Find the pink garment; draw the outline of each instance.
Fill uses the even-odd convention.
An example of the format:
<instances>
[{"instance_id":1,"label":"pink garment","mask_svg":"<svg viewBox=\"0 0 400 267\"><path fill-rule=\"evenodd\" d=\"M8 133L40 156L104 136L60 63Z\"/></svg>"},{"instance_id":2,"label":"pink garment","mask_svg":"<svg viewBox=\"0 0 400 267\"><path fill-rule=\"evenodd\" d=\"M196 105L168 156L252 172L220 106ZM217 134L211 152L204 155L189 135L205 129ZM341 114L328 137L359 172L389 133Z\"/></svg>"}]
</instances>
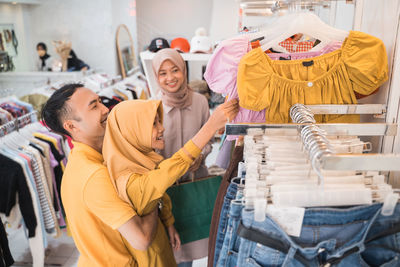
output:
<instances>
[{"instance_id":1,"label":"pink garment","mask_svg":"<svg viewBox=\"0 0 400 267\"><path fill-rule=\"evenodd\" d=\"M21 152L22 153L18 153L18 155L25 159L27 162L30 170L33 174L32 164L31 166L32 162L31 164L31 158L25 154Z\"/></svg>"},{"instance_id":2,"label":"pink garment","mask_svg":"<svg viewBox=\"0 0 400 267\"><path fill-rule=\"evenodd\" d=\"M342 47L342 42L337 41L333 41L327 45L320 50L318 51L305 52L297 53L268 53L267 55L273 60L280 60L283 58L288 60L292 60L305 59L315 57L332 52Z\"/></svg>"},{"instance_id":3,"label":"pink garment","mask_svg":"<svg viewBox=\"0 0 400 267\"><path fill-rule=\"evenodd\" d=\"M204 77L208 84L210 89L217 93L227 96L227 100L238 99L237 87L236 85L238 65L242 57L251 50L250 37L249 35L243 34L220 42L209 61L205 72ZM230 123L257 122L265 122L265 110L259 111L253 111L240 107L238 114ZM237 136L227 136L227 140L235 140Z\"/></svg>"},{"instance_id":4,"label":"pink garment","mask_svg":"<svg viewBox=\"0 0 400 267\"><path fill-rule=\"evenodd\" d=\"M229 96L229 98L237 98L236 81L238 65L242 57L252 49L247 35L243 34L227 40L221 41L208 62L204 77L210 88L214 92Z\"/></svg>"}]
</instances>

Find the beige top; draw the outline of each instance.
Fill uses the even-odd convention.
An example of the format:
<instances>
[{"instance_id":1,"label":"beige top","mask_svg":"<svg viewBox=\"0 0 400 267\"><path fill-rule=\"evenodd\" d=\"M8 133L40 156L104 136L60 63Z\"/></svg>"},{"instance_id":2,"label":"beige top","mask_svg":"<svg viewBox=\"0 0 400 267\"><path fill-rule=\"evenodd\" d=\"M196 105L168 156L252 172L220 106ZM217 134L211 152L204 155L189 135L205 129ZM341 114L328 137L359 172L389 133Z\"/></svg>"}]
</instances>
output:
<instances>
[{"instance_id":1,"label":"beige top","mask_svg":"<svg viewBox=\"0 0 400 267\"><path fill-rule=\"evenodd\" d=\"M160 154L165 158L169 158L176 152L199 131L202 126L206 123L210 115L208 103L207 99L199 93L193 92L192 101L191 105L183 109L168 106L163 103L164 117L163 125L165 129L164 135L165 145L165 149ZM199 178L209 176L204 160L200 168L195 173L195 178ZM204 159L211 152L213 139L204 148L202 152ZM190 176L187 172L179 181L187 180Z\"/></svg>"}]
</instances>

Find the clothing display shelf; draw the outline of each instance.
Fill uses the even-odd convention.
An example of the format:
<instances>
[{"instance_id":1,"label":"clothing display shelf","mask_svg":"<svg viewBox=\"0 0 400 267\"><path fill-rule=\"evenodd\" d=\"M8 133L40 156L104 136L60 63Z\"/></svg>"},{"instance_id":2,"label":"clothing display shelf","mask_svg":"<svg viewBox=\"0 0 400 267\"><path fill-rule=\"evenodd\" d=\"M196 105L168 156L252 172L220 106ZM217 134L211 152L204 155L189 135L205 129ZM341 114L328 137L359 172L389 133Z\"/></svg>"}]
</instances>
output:
<instances>
[{"instance_id":1,"label":"clothing display shelf","mask_svg":"<svg viewBox=\"0 0 400 267\"><path fill-rule=\"evenodd\" d=\"M323 124L313 124L319 127L323 130L327 132L328 135L346 135L369 136L396 136L397 132L397 124L385 123L336 123L334 124L327 123ZM248 129L253 128L257 128L265 130L268 129L296 129L297 127L308 124L298 124L294 123L290 124L258 124L254 123L248 124L231 124L227 123L225 129L226 135L246 135Z\"/></svg>"},{"instance_id":2,"label":"clothing display shelf","mask_svg":"<svg viewBox=\"0 0 400 267\"><path fill-rule=\"evenodd\" d=\"M151 98L156 96L158 92L158 88L156 78L154 75L152 67L152 60L154 57L155 53L149 51L145 51L140 53L140 57L143 67L149 86L151 94ZM211 57L212 55L213 54L193 53L181 53L182 58L186 61L191 62L202 62L207 63Z\"/></svg>"},{"instance_id":3,"label":"clothing display shelf","mask_svg":"<svg viewBox=\"0 0 400 267\"><path fill-rule=\"evenodd\" d=\"M313 114L361 114L359 115L371 114L377 116L386 114L387 106L386 104L356 104L354 105L305 105L310 109Z\"/></svg>"},{"instance_id":4,"label":"clothing display shelf","mask_svg":"<svg viewBox=\"0 0 400 267\"><path fill-rule=\"evenodd\" d=\"M312 110L316 110L320 114L383 114L385 110L385 106L372 104L358 105L308 105L308 106L297 104L291 107L291 117L297 116L293 112L294 108L299 106L304 107L299 111L304 113L294 122L298 122L308 116L305 123L279 124L226 124L226 135L246 135L249 129L261 129L267 131L272 131L288 129L300 129L310 126L316 127L327 135L356 136L396 136L397 132L397 124L379 123L359 123L319 124L312 122L313 116ZM349 170L368 171L372 170L379 171L400 171L400 155L390 154L341 154L325 153L327 154L319 158L318 164L318 168L329 170ZM296 132L284 133L290 135L296 135ZM316 155L310 155L311 158Z\"/></svg>"},{"instance_id":5,"label":"clothing display shelf","mask_svg":"<svg viewBox=\"0 0 400 267\"><path fill-rule=\"evenodd\" d=\"M397 132L397 124L393 123L326 123L316 124L314 122L310 122L310 124L315 124L330 135L347 135L370 136L396 136ZM381 116L386 114L386 104L357 104L355 105L303 105L313 114L355 114ZM246 123L237 124L227 123L225 131L227 135L246 135L248 129L252 128L269 129L289 129L296 128L302 125L307 125L303 123L295 124L297 123L287 124L260 124L256 123L244 124Z\"/></svg>"},{"instance_id":6,"label":"clothing display shelf","mask_svg":"<svg viewBox=\"0 0 400 267\"><path fill-rule=\"evenodd\" d=\"M37 111L35 110L31 112L23 115L14 119L14 120L8 122L2 125L0 125L0 137L4 136L9 133L15 131L17 131L25 125L28 125L23 121L30 120L30 122L36 122L37 120Z\"/></svg>"},{"instance_id":7,"label":"clothing display shelf","mask_svg":"<svg viewBox=\"0 0 400 267\"><path fill-rule=\"evenodd\" d=\"M266 146L264 142L255 144L253 140L265 140L263 135L284 137L287 132L297 132L292 130L287 130L278 135L268 132L269 126L264 131L260 129L249 128L244 140L245 148L250 154L245 160L246 168L246 205L255 206L255 217L263 221L265 217L265 209L268 197L259 197L267 192L272 193L273 203L279 205L296 205L295 202L302 207L323 206L372 204L373 201L382 202L390 208L392 214L398 200L397 190L384 182L384 175L379 175L379 171L400 171L400 155L388 154L372 154L336 152L333 144L327 133L316 124L311 109L301 104L296 104L290 108L290 116L297 126L297 131L302 143L302 150L308 158L308 162L316 175L318 188L311 183L303 185L304 192L290 192L284 189L271 188L270 191L260 190L273 181L273 175L266 181L265 177L258 181L264 175L270 175L268 169L275 165L266 158L266 163L262 161L262 154L252 154L260 149L259 145ZM341 187L339 181L337 189L333 190L329 180L325 182L324 178L327 171L368 171L362 175L366 178L365 183L372 177L375 187L369 188L362 187L356 194L356 199L352 196L348 197L348 189ZM293 188L301 185L293 185L285 184ZM267 155L269 148L265 146L266 151ZM287 199L291 193L293 198ZM328 183L327 188L324 183Z\"/></svg>"}]
</instances>

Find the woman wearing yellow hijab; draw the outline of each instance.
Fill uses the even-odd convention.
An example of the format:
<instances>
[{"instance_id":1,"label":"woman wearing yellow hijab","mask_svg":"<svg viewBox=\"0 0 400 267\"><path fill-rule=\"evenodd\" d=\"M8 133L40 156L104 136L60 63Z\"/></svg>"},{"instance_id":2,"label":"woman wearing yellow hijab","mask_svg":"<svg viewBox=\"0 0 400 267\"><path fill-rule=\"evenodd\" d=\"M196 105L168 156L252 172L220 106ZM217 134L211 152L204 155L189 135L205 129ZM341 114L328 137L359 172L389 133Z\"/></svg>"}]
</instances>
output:
<instances>
[{"instance_id":1,"label":"woman wearing yellow hijab","mask_svg":"<svg viewBox=\"0 0 400 267\"><path fill-rule=\"evenodd\" d=\"M238 104L236 100L222 104L214 111L207 122L194 137L170 158L165 160L154 149L161 150L164 146L162 120L162 106L159 100L133 100L123 102L114 107L108 118L103 147L103 155L113 183L120 197L131 205L139 216L145 215L154 210L162 198L163 205L159 218L156 235L150 247L145 251L135 250L126 242L128 248L135 257L139 266L163 266L168 267L177 265L164 227L168 229L173 247L178 250L180 243L179 237L173 226L174 220L171 210L171 201L166 193L167 189L187 171L192 163L200 154L201 150L214 135L216 131L224 126L228 119L232 119L236 116L238 109Z\"/></svg>"}]
</instances>

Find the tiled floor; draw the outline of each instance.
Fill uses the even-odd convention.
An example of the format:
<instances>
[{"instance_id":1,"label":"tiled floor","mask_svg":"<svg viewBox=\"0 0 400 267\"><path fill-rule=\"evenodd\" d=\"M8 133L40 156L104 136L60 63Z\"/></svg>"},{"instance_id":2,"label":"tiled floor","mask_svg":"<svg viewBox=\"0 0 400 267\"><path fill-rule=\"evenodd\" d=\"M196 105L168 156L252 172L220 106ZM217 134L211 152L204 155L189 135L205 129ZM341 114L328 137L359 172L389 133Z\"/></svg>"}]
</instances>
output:
<instances>
[{"instance_id":1,"label":"tiled floor","mask_svg":"<svg viewBox=\"0 0 400 267\"><path fill-rule=\"evenodd\" d=\"M45 266L51 266L70 267L77 266L78 256L79 258L79 253L75 246L72 238L67 236L65 234L58 238L48 237L48 247L45 252ZM24 234L22 229L15 230L7 229L8 236L10 249L15 262L14 266L32 266L32 258L28 242Z\"/></svg>"}]
</instances>

